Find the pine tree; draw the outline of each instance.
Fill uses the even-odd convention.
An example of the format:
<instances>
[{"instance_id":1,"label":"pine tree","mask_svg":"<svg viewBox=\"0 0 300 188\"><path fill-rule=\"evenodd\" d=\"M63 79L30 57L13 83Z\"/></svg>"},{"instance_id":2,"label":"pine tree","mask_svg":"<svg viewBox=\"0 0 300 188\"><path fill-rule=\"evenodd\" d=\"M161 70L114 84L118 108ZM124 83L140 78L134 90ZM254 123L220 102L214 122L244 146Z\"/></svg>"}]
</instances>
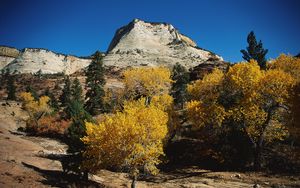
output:
<instances>
[{"instance_id":1,"label":"pine tree","mask_svg":"<svg viewBox=\"0 0 300 188\"><path fill-rule=\"evenodd\" d=\"M266 59L265 57L268 52L268 50L263 48L263 45L261 39L258 43L255 36L255 35L253 31L251 31L248 35L247 39L248 45L247 50L242 49L241 52L243 55L243 59L244 59L249 62L251 58L257 61L261 69L264 70L266 69Z\"/></svg>"},{"instance_id":2,"label":"pine tree","mask_svg":"<svg viewBox=\"0 0 300 188\"><path fill-rule=\"evenodd\" d=\"M7 100L15 100L16 98L16 94L15 96L16 91L15 80L15 76L10 74L10 70L9 69L5 70L8 72L6 72L7 86L7 91L8 97L7 95Z\"/></svg>"},{"instance_id":3,"label":"pine tree","mask_svg":"<svg viewBox=\"0 0 300 188\"><path fill-rule=\"evenodd\" d=\"M57 100L53 93L47 88L44 94L44 95L49 97L50 99L50 104L51 108L55 111L58 111L59 109L59 105Z\"/></svg>"},{"instance_id":4,"label":"pine tree","mask_svg":"<svg viewBox=\"0 0 300 188\"><path fill-rule=\"evenodd\" d=\"M74 80L71 88L72 100L75 100L81 103L83 103L83 99L82 94L83 92L81 84L78 78L75 78Z\"/></svg>"},{"instance_id":5,"label":"pine tree","mask_svg":"<svg viewBox=\"0 0 300 188\"><path fill-rule=\"evenodd\" d=\"M33 89L31 85L28 85L25 90L27 92L31 93L31 94L37 102L38 98L39 100L39 96L36 90L34 88Z\"/></svg>"},{"instance_id":6,"label":"pine tree","mask_svg":"<svg viewBox=\"0 0 300 188\"><path fill-rule=\"evenodd\" d=\"M172 93L171 93L174 99L175 104L182 106L187 99L186 91L187 85L189 81L190 77L188 72L185 67L181 65L178 63L175 64L172 71L172 79L174 82L172 85Z\"/></svg>"},{"instance_id":7,"label":"pine tree","mask_svg":"<svg viewBox=\"0 0 300 188\"><path fill-rule=\"evenodd\" d=\"M64 79L64 87L62 91L62 93L59 99L60 99L61 105L62 107L66 107L67 105L71 100L71 82L69 76L66 76Z\"/></svg>"},{"instance_id":8,"label":"pine tree","mask_svg":"<svg viewBox=\"0 0 300 188\"><path fill-rule=\"evenodd\" d=\"M5 75L5 69L2 69L1 72L1 77L0 82L1 80L0 85L0 89L2 89L6 82Z\"/></svg>"},{"instance_id":9,"label":"pine tree","mask_svg":"<svg viewBox=\"0 0 300 188\"><path fill-rule=\"evenodd\" d=\"M105 92L103 88L105 84L104 71L105 71L103 66L101 53L97 51L94 56L92 63L88 66L88 70L86 72L86 77L87 75L86 82L87 90L86 97L87 101L85 105L85 108L90 114L95 115L100 111L103 110L103 98L105 94Z\"/></svg>"},{"instance_id":10,"label":"pine tree","mask_svg":"<svg viewBox=\"0 0 300 188\"><path fill-rule=\"evenodd\" d=\"M72 124L68 129L68 133L67 133L69 140L69 144L68 142L69 148L69 152L73 152L80 151L84 148L84 144L81 140L82 137L86 136L86 132L85 121L89 122L93 122L92 117L87 111L86 112L82 103L76 100L73 100L68 103L66 110L68 115L72 120Z\"/></svg>"}]
</instances>

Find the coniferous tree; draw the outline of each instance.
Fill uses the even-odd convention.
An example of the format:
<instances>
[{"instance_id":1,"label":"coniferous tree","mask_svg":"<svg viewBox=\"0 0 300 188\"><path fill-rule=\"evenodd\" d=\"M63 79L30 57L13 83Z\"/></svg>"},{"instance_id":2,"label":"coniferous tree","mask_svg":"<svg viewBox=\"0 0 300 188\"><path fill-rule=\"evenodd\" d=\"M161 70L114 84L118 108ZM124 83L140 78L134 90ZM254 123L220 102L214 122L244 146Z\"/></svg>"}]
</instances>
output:
<instances>
[{"instance_id":1,"label":"coniferous tree","mask_svg":"<svg viewBox=\"0 0 300 188\"><path fill-rule=\"evenodd\" d=\"M69 76L66 76L64 79L64 87L62 91L62 93L59 99L60 99L61 105L62 107L66 107L67 105L71 100L71 82Z\"/></svg>"},{"instance_id":2,"label":"coniferous tree","mask_svg":"<svg viewBox=\"0 0 300 188\"><path fill-rule=\"evenodd\" d=\"M7 100L15 100L16 98L16 94L15 96L16 91L15 80L15 76L10 74L10 70L9 69L5 70L7 71L6 74L7 78L6 76L7 82L7 91L8 97L7 95Z\"/></svg>"},{"instance_id":3,"label":"coniferous tree","mask_svg":"<svg viewBox=\"0 0 300 188\"><path fill-rule=\"evenodd\" d=\"M38 98L39 100L39 96L36 90L30 85L27 86L25 91L31 93L31 94L37 102Z\"/></svg>"},{"instance_id":4,"label":"coniferous tree","mask_svg":"<svg viewBox=\"0 0 300 188\"><path fill-rule=\"evenodd\" d=\"M83 103L83 99L82 94L83 92L81 84L78 78L75 78L74 80L71 88L72 100L75 100L81 103Z\"/></svg>"},{"instance_id":5,"label":"coniferous tree","mask_svg":"<svg viewBox=\"0 0 300 188\"><path fill-rule=\"evenodd\" d=\"M1 80L0 85L0 89L2 89L5 84L6 81L5 76L5 69L2 69L1 72L1 77L0 82Z\"/></svg>"},{"instance_id":6,"label":"coniferous tree","mask_svg":"<svg viewBox=\"0 0 300 188\"><path fill-rule=\"evenodd\" d=\"M80 151L84 148L84 144L81 140L82 137L86 135L86 132L85 121L89 122L93 122L92 117L84 108L83 104L80 102L76 100L71 100L68 104L67 108L66 108L68 116L71 118L72 122L71 126L68 129L68 133L67 133L69 140L69 152L73 152Z\"/></svg>"},{"instance_id":7,"label":"coniferous tree","mask_svg":"<svg viewBox=\"0 0 300 188\"><path fill-rule=\"evenodd\" d=\"M86 73L87 78L86 79L87 92L86 95L87 103L86 101L85 107L88 112L93 115L96 115L99 111L103 110L103 98L105 94L104 90L103 88L105 84L104 71L105 71L103 66L101 53L97 51L94 56L92 63L88 66Z\"/></svg>"},{"instance_id":8,"label":"coniferous tree","mask_svg":"<svg viewBox=\"0 0 300 188\"><path fill-rule=\"evenodd\" d=\"M174 82L172 85L172 93L171 93L174 99L175 104L176 104L182 107L187 98L186 90L190 77L188 72L185 67L181 65L178 63L175 64L177 65L174 65L172 73L172 79Z\"/></svg>"},{"instance_id":9,"label":"coniferous tree","mask_svg":"<svg viewBox=\"0 0 300 188\"><path fill-rule=\"evenodd\" d=\"M58 111L59 109L59 105L57 100L53 93L47 88L44 94L44 95L49 97L50 99L50 103L51 109L52 107L54 111Z\"/></svg>"},{"instance_id":10,"label":"coniferous tree","mask_svg":"<svg viewBox=\"0 0 300 188\"><path fill-rule=\"evenodd\" d=\"M261 69L265 70L266 68L266 59L265 57L268 52L268 50L263 48L263 45L261 39L258 43L255 36L255 35L253 31L251 31L248 35L247 39L248 45L249 46L245 49L247 50L242 49L241 52L243 55L243 59L244 59L249 62L252 59L256 60L258 63Z\"/></svg>"}]
</instances>

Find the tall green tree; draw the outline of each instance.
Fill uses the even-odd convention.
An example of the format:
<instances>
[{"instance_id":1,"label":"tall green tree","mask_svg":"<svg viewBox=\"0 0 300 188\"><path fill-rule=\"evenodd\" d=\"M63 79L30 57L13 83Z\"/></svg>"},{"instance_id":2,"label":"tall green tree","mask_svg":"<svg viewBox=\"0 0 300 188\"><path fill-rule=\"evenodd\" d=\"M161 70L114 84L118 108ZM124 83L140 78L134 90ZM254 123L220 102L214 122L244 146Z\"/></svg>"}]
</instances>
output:
<instances>
[{"instance_id":1,"label":"tall green tree","mask_svg":"<svg viewBox=\"0 0 300 188\"><path fill-rule=\"evenodd\" d=\"M263 45L261 40L258 42L257 43L256 37L253 31L252 31L248 34L247 41L248 45L246 48L246 50L242 49L241 52L243 55L243 59L244 59L249 62L252 59L256 60L258 63L261 69L265 70L266 68L266 59L265 57L268 52L268 50L263 48Z\"/></svg>"},{"instance_id":2,"label":"tall green tree","mask_svg":"<svg viewBox=\"0 0 300 188\"><path fill-rule=\"evenodd\" d=\"M84 146L83 142L81 140L82 137L86 136L86 132L85 121L89 122L93 122L92 116L85 110L83 104L77 100L73 100L68 103L68 104L66 109L69 117L71 118L72 122L71 126L68 129L67 135L69 139L68 146L69 144L69 152L83 151Z\"/></svg>"},{"instance_id":3,"label":"tall green tree","mask_svg":"<svg viewBox=\"0 0 300 188\"><path fill-rule=\"evenodd\" d=\"M189 83L190 77L189 73L184 66L183 66L178 63L176 63L173 68L172 73L172 80L174 81L172 85L172 91L171 93L174 99L175 104L182 107L184 103L187 99L187 91L186 93L187 84Z\"/></svg>"},{"instance_id":4,"label":"tall green tree","mask_svg":"<svg viewBox=\"0 0 300 188\"><path fill-rule=\"evenodd\" d=\"M104 106L103 102L103 98L105 94L105 92L103 88L105 84L104 71L105 71L102 60L102 56L100 52L98 51L97 51L94 56L92 63L88 66L86 73L87 78L86 79L86 84L87 90L86 97L87 101L85 105L85 108L90 114L95 115L101 111L103 110Z\"/></svg>"},{"instance_id":5,"label":"tall green tree","mask_svg":"<svg viewBox=\"0 0 300 188\"><path fill-rule=\"evenodd\" d=\"M61 105L62 107L66 107L71 100L71 82L69 76L65 76L64 81L64 89L63 87L62 93L59 99L60 99Z\"/></svg>"},{"instance_id":6,"label":"tall green tree","mask_svg":"<svg viewBox=\"0 0 300 188\"><path fill-rule=\"evenodd\" d=\"M55 111L58 111L59 109L59 105L57 100L52 91L51 93L50 90L47 88L45 91L44 95L49 97L50 99L50 104L51 108Z\"/></svg>"},{"instance_id":7,"label":"tall green tree","mask_svg":"<svg viewBox=\"0 0 300 188\"><path fill-rule=\"evenodd\" d=\"M0 86L0 89L2 89L6 83L5 74L5 69L2 69L1 72Z\"/></svg>"},{"instance_id":8,"label":"tall green tree","mask_svg":"<svg viewBox=\"0 0 300 188\"><path fill-rule=\"evenodd\" d=\"M82 92L83 93L82 87L80 82L78 78L75 78L72 85L71 90L72 100L75 100L81 103L85 102L83 100Z\"/></svg>"},{"instance_id":9,"label":"tall green tree","mask_svg":"<svg viewBox=\"0 0 300 188\"><path fill-rule=\"evenodd\" d=\"M6 71L7 87L7 91L8 97L7 95L7 100L15 100L16 98L16 94L15 96L16 90L15 79L15 75L11 74L10 75L10 71L8 68Z\"/></svg>"}]
</instances>

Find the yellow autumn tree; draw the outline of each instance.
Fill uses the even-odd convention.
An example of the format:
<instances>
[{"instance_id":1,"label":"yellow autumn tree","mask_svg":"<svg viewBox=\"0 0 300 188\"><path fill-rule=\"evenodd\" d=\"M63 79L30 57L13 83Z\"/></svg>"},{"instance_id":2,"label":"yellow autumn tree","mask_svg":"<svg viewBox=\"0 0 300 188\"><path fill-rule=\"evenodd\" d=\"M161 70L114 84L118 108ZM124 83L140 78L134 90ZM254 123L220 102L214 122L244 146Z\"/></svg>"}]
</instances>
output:
<instances>
[{"instance_id":1,"label":"yellow autumn tree","mask_svg":"<svg viewBox=\"0 0 300 188\"><path fill-rule=\"evenodd\" d=\"M134 68L126 70L123 72L124 79L123 79L125 87L125 91L130 98L138 98L141 96L150 97L163 94L168 93L171 85L172 80L171 79L171 74L169 69L164 67L154 67L156 68L148 67L142 67L140 68Z\"/></svg>"},{"instance_id":2,"label":"yellow autumn tree","mask_svg":"<svg viewBox=\"0 0 300 188\"><path fill-rule=\"evenodd\" d=\"M27 123L29 127L34 126L38 126L38 120L42 117L47 113L51 112L51 109L48 104L50 98L46 96L42 96L37 100L36 101L30 92L22 92L20 95L20 97L23 103L23 108L26 110L30 117Z\"/></svg>"},{"instance_id":3,"label":"yellow autumn tree","mask_svg":"<svg viewBox=\"0 0 300 188\"><path fill-rule=\"evenodd\" d=\"M290 120L288 126L289 131L294 140L300 143L300 115L299 117L300 111L300 58L294 57L289 55L281 54L279 57L272 61L269 65L270 69L281 70L289 74L295 79L296 83L296 84L293 90L293 94L291 100L290 98L291 108L291 113L289 118Z\"/></svg>"},{"instance_id":4,"label":"yellow autumn tree","mask_svg":"<svg viewBox=\"0 0 300 188\"><path fill-rule=\"evenodd\" d=\"M187 90L190 95L192 99L186 105L189 119L193 122L194 126L201 127L206 125L211 126L220 126L224 119L226 113L224 108L218 103L218 99L220 94L219 90L223 82L224 74L221 70L217 69L210 74L204 76L203 80L197 80L194 84L188 85Z\"/></svg>"},{"instance_id":5,"label":"yellow autumn tree","mask_svg":"<svg viewBox=\"0 0 300 188\"><path fill-rule=\"evenodd\" d=\"M82 140L86 146L86 150L84 154L85 160L83 167L93 171L103 168L117 168L123 170L129 170L135 179L139 170L143 169L145 171L154 174L158 172L156 166L161 162L159 156L164 155L163 148L163 142L167 134L168 128L167 129L168 115L160 104L154 102L147 105L145 97L135 101L125 101L123 111L112 115L108 115L98 124L86 123L87 135Z\"/></svg>"},{"instance_id":6,"label":"yellow autumn tree","mask_svg":"<svg viewBox=\"0 0 300 188\"><path fill-rule=\"evenodd\" d=\"M165 67L140 67L136 68L132 68L124 71L123 74L124 78L123 80L125 88L123 93L127 99L131 100L132 99L138 99L141 97L146 97L146 103L155 103L155 105L160 106L164 111L168 113L169 117L168 126L168 136L170 140L175 136L178 127L180 123L179 122L178 116L174 109L173 101L173 97L169 95L169 93L172 81L171 77L171 73L169 69Z\"/></svg>"},{"instance_id":7,"label":"yellow autumn tree","mask_svg":"<svg viewBox=\"0 0 300 188\"><path fill-rule=\"evenodd\" d=\"M256 61L251 60L249 63L241 63L233 65L225 75L220 71L216 70L212 73L197 81L188 87L188 91L192 97L191 101L187 103L187 109L189 117L194 126L221 126L225 123L230 122L231 126L236 126L244 134L248 137L252 144L254 149L255 164L258 168L260 165L261 152L264 142L270 142L276 139L282 139L287 135L287 131L282 120L284 111L290 97L290 90L294 84L294 80L292 76L281 70L261 70Z\"/></svg>"},{"instance_id":8,"label":"yellow autumn tree","mask_svg":"<svg viewBox=\"0 0 300 188\"><path fill-rule=\"evenodd\" d=\"M40 119L37 117L41 116L41 114L47 113L51 111L51 109L48 104L49 100L50 100L49 97L45 96L42 96L36 101L30 92L22 92L20 95L21 99L23 103L23 108L28 112L31 117L34 117Z\"/></svg>"}]
</instances>

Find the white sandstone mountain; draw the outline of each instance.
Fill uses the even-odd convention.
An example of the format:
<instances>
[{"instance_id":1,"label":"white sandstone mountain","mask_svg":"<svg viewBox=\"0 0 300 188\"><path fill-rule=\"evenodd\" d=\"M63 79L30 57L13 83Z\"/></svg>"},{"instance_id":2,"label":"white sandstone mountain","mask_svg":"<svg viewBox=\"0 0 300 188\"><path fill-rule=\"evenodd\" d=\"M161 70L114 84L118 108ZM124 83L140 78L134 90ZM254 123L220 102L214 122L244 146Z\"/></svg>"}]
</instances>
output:
<instances>
[{"instance_id":1,"label":"white sandstone mountain","mask_svg":"<svg viewBox=\"0 0 300 188\"><path fill-rule=\"evenodd\" d=\"M4 53L0 54L0 68L9 68L12 72L16 71L20 73L34 73L40 70L44 73L49 73L51 74L56 73L60 73L64 72L66 74L71 74L75 72L84 68L90 64L91 59L86 59L75 57L75 56L59 54L45 49L25 48L18 54L10 57L8 53ZM8 47L2 47L3 49Z\"/></svg>"},{"instance_id":2,"label":"white sandstone mountain","mask_svg":"<svg viewBox=\"0 0 300 188\"><path fill-rule=\"evenodd\" d=\"M157 66L161 65L168 66L172 66L178 62L188 68L194 67L210 59L221 61L224 59L206 50L199 48L195 42L186 36L182 35L172 25L164 23L155 23L147 22L137 19L135 19L127 25L117 30L115 36L111 42L103 61L105 66L113 66L122 68L130 66Z\"/></svg>"},{"instance_id":3,"label":"white sandstone mountain","mask_svg":"<svg viewBox=\"0 0 300 188\"><path fill-rule=\"evenodd\" d=\"M206 62L220 62L224 61L221 57L211 52L198 47L196 43L188 37L181 34L172 25L164 23L157 23L147 22L137 19L135 19L127 25L118 29L108 48L107 53L104 57L103 62L106 68L117 67L119 70L127 67L146 66L172 66L179 63L189 69L197 66ZM80 58L73 56L56 53L45 49L31 48L26 48L19 52L16 48L3 47L0 46L0 69L5 68L22 73L34 73L40 70L44 73L60 73L71 74L88 66L91 61L91 59Z\"/></svg>"}]
</instances>

